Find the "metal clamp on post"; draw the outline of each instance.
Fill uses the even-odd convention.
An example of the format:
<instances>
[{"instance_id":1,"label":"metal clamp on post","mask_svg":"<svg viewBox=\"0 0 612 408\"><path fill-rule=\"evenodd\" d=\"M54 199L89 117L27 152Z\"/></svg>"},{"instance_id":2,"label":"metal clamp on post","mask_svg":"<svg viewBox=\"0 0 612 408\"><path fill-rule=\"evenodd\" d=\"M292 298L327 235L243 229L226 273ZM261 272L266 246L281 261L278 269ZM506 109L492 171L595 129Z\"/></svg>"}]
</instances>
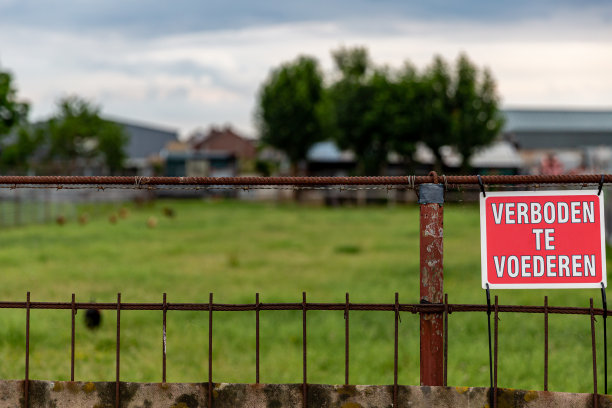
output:
<instances>
[{"instance_id":1,"label":"metal clamp on post","mask_svg":"<svg viewBox=\"0 0 612 408\"><path fill-rule=\"evenodd\" d=\"M444 184L434 184L426 183L424 184L420 184L419 187L418 204L435 204L444 205Z\"/></svg>"},{"instance_id":2,"label":"metal clamp on post","mask_svg":"<svg viewBox=\"0 0 612 408\"><path fill-rule=\"evenodd\" d=\"M602 174L601 177L599 184L598 193L597 195L599 196L601 193L603 188L604 182L604 174Z\"/></svg>"}]
</instances>

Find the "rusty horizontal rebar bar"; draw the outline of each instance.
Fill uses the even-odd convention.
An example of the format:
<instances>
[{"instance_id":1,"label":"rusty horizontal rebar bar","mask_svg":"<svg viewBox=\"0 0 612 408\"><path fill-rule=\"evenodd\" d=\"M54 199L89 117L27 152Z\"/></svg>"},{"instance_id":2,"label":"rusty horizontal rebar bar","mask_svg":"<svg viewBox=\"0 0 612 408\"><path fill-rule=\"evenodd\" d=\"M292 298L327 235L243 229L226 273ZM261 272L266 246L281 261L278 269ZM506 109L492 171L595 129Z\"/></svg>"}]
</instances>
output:
<instances>
[{"instance_id":1,"label":"rusty horizontal rebar bar","mask_svg":"<svg viewBox=\"0 0 612 408\"><path fill-rule=\"evenodd\" d=\"M97 185L101 186L118 185L131 185L136 187L157 186L305 186L376 185L397 185L410 187L415 185L427 183L442 183L448 185L479 185L478 175L460 175L450 176L431 174L427 176L376 176L354 177L171 177L83 176L0 176L0 185L51 185L55 186L68 185ZM527 184L569 184L574 183L597 184L601 182L601 174L583 175L491 175L481 176L482 182L486 184L504 185ZM605 174L603 183L612 183L612 174Z\"/></svg>"},{"instance_id":2,"label":"rusty horizontal rebar bar","mask_svg":"<svg viewBox=\"0 0 612 408\"><path fill-rule=\"evenodd\" d=\"M395 311L397 306L393 303L351 303L347 305L346 302L334 303L269 303L231 304L213 303L211 307L209 303L160 303L127 303L121 302L121 310L159 311L168 310L201 311L207 311L212 307L212 311L254 311L275 310L280 311L305 310L356 311ZM0 305L0 309L39 309L62 310L75 308L75 310L95 309L100 310L117 310L117 303L68 302L16 302L10 302L2 301ZM487 304L441 304L398 304L399 311L415 313L444 313L446 306L449 314L460 312L487 312ZM590 308L525 305L499 305L499 313L519 313L588 315L591 313ZM601 308L593 308L594 315L601 316L605 311ZM609 315L611 310L607 309Z\"/></svg>"}]
</instances>

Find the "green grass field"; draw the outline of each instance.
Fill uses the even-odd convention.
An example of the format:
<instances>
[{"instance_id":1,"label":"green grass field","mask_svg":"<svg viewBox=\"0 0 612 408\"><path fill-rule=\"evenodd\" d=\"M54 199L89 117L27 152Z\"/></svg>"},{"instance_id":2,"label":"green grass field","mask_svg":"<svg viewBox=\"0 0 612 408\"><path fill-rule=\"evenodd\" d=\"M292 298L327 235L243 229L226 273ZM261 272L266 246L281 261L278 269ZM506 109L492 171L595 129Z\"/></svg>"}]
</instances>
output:
<instances>
[{"instance_id":1,"label":"green grass field","mask_svg":"<svg viewBox=\"0 0 612 408\"><path fill-rule=\"evenodd\" d=\"M0 231L0 300L23 301L30 290L33 301L69 301L73 292L79 301L114 302L119 291L123 302L160 302L165 291L169 302L207 302L210 291L218 303L252 303L258 291L262 302L300 302L304 290L310 302L343 302L347 291L353 302L392 302L397 291L403 304L419 302L419 207L326 208L240 202L160 201L147 207L128 206L130 215L111 226L107 216L117 208L97 209L89 224L37 225ZM480 287L479 215L477 205L447 205L445 209L445 288L451 303L485 303L485 293ZM499 386L543 390L543 315L502 314L500 322ZM588 317L551 315L550 320L550 390L592 392L590 321ZM393 382L393 340L394 320L392 312L351 312L351 384L389 384ZM215 312L214 317L214 382L255 382L255 312ZM261 312L261 382L301 382L301 312ZM121 374L124 381L161 382L161 312L124 311L121 316ZM208 312L169 311L168 316L168 382L199 382L207 380ZM449 385L488 386L487 316L482 313L459 313L449 316ZM30 378L67 380L70 375L70 311L32 310ZM308 312L308 380L312 383L342 383L344 379L344 327L343 312ZM82 310L77 316L76 380L114 380L115 312L104 311L102 327L95 332L85 329ZM24 378L25 310L0 309L0 378ZM550 305L588 306L590 296L600 305L599 292L586 290L524 291L495 291L502 304L542 304L547 293ZM419 384L419 337L418 316L403 312L400 327L400 384ZM602 323L598 318L598 369L603 383ZM172 207L176 213L174 220L162 216L163 207ZM159 219L156 229L147 228L146 220L153 215Z\"/></svg>"}]
</instances>

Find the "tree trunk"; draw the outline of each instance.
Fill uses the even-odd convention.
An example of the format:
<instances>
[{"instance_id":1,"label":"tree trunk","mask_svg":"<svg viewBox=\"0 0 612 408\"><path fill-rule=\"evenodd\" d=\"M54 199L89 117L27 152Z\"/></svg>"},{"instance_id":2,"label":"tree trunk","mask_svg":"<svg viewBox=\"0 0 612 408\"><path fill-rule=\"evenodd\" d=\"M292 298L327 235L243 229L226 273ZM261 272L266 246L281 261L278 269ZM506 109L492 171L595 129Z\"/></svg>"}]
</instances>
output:
<instances>
[{"instance_id":1,"label":"tree trunk","mask_svg":"<svg viewBox=\"0 0 612 408\"><path fill-rule=\"evenodd\" d=\"M472 155L472 152L460 152L462 156L461 167L460 166L461 174L467 175L471 173L473 169L472 168L470 164L470 159Z\"/></svg>"}]
</instances>

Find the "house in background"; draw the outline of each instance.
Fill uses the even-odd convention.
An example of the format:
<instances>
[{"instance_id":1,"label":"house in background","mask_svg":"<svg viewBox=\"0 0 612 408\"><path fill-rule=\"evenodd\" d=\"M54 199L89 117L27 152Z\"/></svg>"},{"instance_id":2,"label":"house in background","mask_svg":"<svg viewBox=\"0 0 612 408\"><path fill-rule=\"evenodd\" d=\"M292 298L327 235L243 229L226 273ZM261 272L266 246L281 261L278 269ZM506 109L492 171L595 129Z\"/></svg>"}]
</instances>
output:
<instances>
[{"instance_id":1,"label":"house in background","mask_svg":"<svg viewBox=\"0 0 612 408\"><path fill-rule=\"evenodd\" d=\"M166 144L161 155L165 164L165 175L173 177L189 176L200 177L228 177L237 176L246 165L246 163L253 162L257 157L256 141L240 136L229 126L219 128L212 126L208 132L197 131L190 136L186 142L174 142Z\"/></svg>"},{"instance_id":2,"label":"house in background","mask_svg":"<svg viewBox=\"0 0 612 408\"><path fill-rule=\"evenodd\" d=\"M531 174L560 174L607 173L612 170L612 111L516 109L518 110L504 110L506 121L502 135L503 139L515 146L522 158L525 164L524 172Z\"/></svg>"},{"instance_id":3,"label":"house in background","mask_svg":"<svg viewBox=\"0 0 612 408\"><path fill-rule=\"evenodd\" d=\"M191 135L188 142L192 149L197 152L205 152L206 154L229 155L234 157L238 166L239 173L252 165L257 156L257 141L240 135L229 126L221 128L213 126L206 133L198 131Z\"/></svg>"},{"instance_id":4,"label":"house in background","mask_svg":"<svg viewBox=\"0 0 612 408\"><path fill-rule=\"evenodd\" d=\"M201 151L197 151L187 148L178 150L176 146L171 145L162 151L162 156L165 162L165 171L164 175L170 177L232 177L237 175L237 163L234 155L227 152Z\"/></svg>"},{"instance_id":5,"label":"house in background","mask_svg":"<svg viewBox=\"0 0 612 408\"><path fill-rule=\"evenodd\" d=\"M481 174L520 174L524 165L523 160L515 146L505 140L498 140L490 145L478 149L470 159L470 164L474 172ZM356 160L354 154L348 151L341 151L331 140L315 144L308 152L307 166L308 174L314 176L346 176L353 175L356 168ZM422 143L418 143L413 158L414 174L426 174L433 169L435 158L431 150ZM445 146L441 150L445 173L450 174L459 172L462 157L451 147ZM389 153L385 174L394 176L407 174L407 166L395 153Z\"/></svg>"},{"instance_id":6,"label":"house in background","mask_svg":"<svg viewBox=\"0 0 612 408\"><path fill-rule=\"evenodd\" d=\"M110 118L102 118L107 121L116 124L122 128L128 139L124 151L126 156L121 174L133 176L151 176L156 174L163 165L160 154L165 145L178 140L178 131L151 124L139 124L122 119ZM36 148L29 160L31 175L43 175L56 174L67 169L61 167L60 158L48 163L48 157L50 148L48 140L44 140ZM101 157L85 159L78 156L70 167L70 175L101 176L110 174ZM13 143L18 135L14 132L4 138L0 144L0 152L6 144ZM43 130L47 124L46 120L31 124L32 131Z\"/></svg>"},{"instance_id":7,"label":"house in background","mask_svg":"<svg viewBox=\"0 0 612 408\"><path fill-rule=\"evenodd\" d=\"M183 142L178 141L169 143L165 146L161 153L165 166L164 176L173 177L232 177L238 175L238 164L236 155L232 151L216 150L195 150L190 142L191 141ZM235 197L237 195L235 190L227 189L215 189L211 189L176 191L169 191L162 193L167 196L178 197L188 197L217 196Z\"/></svg>"},{"instance_id":8,"label":"house in background","mask_svg":"<svg viewBox=\"0 0 612 408\"><path fill-rule=\"evenodd\" d=\"M520 109L503 111L506 121L500 136L491 145L478 149L469 162L475 174L555 174L612 173L612 111ZM350 152L342 152L330 141L316 144L310 151L308 157L308 170L313 175L349 175L353 173L356 161ZM413 157L416 174L425 174L433 168L434 157L431 151L420 142ZM448 145L441 149L446 174L458 173L460 164L461 156ZM391 154L388 161L387 174L396 175L406 171L396 157Z\"/></svg>"}]
</instances>

